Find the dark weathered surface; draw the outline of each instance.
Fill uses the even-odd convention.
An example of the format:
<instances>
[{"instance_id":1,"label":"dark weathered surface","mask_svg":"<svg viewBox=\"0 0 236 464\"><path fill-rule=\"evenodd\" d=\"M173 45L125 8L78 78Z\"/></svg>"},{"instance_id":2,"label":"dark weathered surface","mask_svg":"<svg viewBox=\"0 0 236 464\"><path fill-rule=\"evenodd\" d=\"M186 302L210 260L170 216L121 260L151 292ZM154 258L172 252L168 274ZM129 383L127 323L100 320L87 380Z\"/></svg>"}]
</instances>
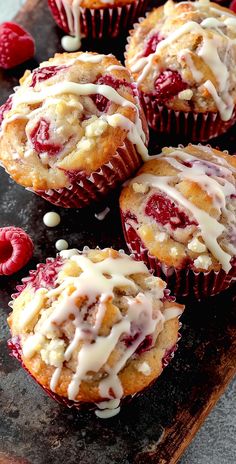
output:
<instances>
[{"instance_id":1,"label":"dark weathered surface","mask_svg":"<svg viewBox=\"0 0 236 464\"><path fill-rule=\"evenodd\" d=\"M235 372L236 358L236 328L234 295L235 287L231 291L201 303L189 302L183 318L182 339L179 344L179 350L173 361L156 383L140 397L133 400L119 416L106 421L100 421L89 413L80 413L61 407L48 398L20 367L16 360L9 357L5 341L9 336L6 321L9 297L15 286L30 268L35 268L37 262L44 261L46 257L55 255L54 242L61 237L67 239L71 247L96 246L112 246L125 249L117 204L118 191L102 204L80 211L76 210L68 211L53 207L38 197L18 186L1 170L0 197L1 201L0 218L0 227L13 224L24 228L33 238L35 245L34 258L24 270L11 278L0 277L0 464L58 464L62 462L89 464L144 464L148 463L175 464L182 453ZM38 61L45 59L58 50L60 33L51 19L46 7L46 1L30 0L17 20L30 30L36 39ZM5 99L24 70L20 68L9 72L0 72L1 100ZM42 217L46 211L58 210L62 218L61 224L55 229L51 230L43 226ZM105 205L111 206L111 212L102 223L94 217L94 211L101 211ZM84 45L84 49L98 49L98 43ZM231 148L228 142L228 134L222 144L223 148ZM100 50L110 52L108 43L106 49L100 44ZM118 56L122 55L122 42L120 44ZM36 62L32 61L25 66L36 66ZM112 45L112 50L117 50L117 43ZM152 146L157 142L152 137Z\"/></svg>"}]
</instances>

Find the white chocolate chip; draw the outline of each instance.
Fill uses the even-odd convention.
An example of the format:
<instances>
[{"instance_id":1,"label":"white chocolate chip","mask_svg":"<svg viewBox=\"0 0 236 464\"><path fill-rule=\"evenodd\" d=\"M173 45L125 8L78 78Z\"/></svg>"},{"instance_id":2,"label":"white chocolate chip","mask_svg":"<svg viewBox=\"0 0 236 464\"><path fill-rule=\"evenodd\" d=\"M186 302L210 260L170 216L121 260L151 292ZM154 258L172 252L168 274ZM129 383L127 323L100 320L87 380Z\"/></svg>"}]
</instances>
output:
<instances>
[{"instance_id":1,"label":"white chocolate chip","mask_svg":"<svg viewBox=\"0 0 236 464\"><path fill-rule=\"evenodd\" d=\"M136 182L132 184L133 190L137 193L142 193L144 194L148 192L149 188L147 184L143 184L137 183Z\"/></svg>"},{"instance_id":2,"label":"white chocolate chip","mask_svg":"<svg viewBox=\"0 0 236 464\"><path fill-rule=\"evenodd\" d=\"M162 242L165 241L168 237L168 235L164 232L159 232L161 233L157 233L155 236L155 240L158 242Z\"/></svg>"},{"instance_id":3,"label":"white chocolate chip","mask_svg":"<svg viewBox=\"0 0 236 464\"><path fill-rule=\"evenodd\" d=\"M55 339L50 341L40 352L42 359L45 363L53 366L58 367L60 366L64 359L65 344L64 340L58 340Z\"/></svg>"},{"instance_id":4,"label":"white chocolate chip","mask_svg":"<svg viewBox=\"0 0 236 464\"><path fill-rule=\"evenodd\" d=\"M170 252L171 256L176 257L178 255L178 251L176 247L172 247L170 250Z\"/></svg>"},{"instance_id":5,"label":"white chocolate chip","mask_svg":"<svg viewBox=\"0 0 236 464\"><path fill-rule=\"evenodd\" d=\"M22 344L23 351L23 355L27 358L31 358L34 354L42 349L43 345L45 342L45 338L42 334L36 333L37 334L30 335Z\"/></svg>"},{"instance_id":6,"label":"white chocolate chip","mask_svg":"<svg viewBox=\"0 0 236 464\"><path fill-rule=\"evenodd\" d=\"M212 263L212 262L211 258L207 255L201 255L196 259L194 261L194 266L197 268L199 268L207 270Z\"/></svg>"},{"instance_id":7,"label":"white chocolate chip","mask_svg":"<svg viewBox=\"0 0 236 464\"><path fill-rule=\"evenodd\" d=\"M85 137L83 137L79 142L77 145L77 149L80 150L88 151L94 147L95 145L95 141L92 139L88 139Z\"/></svg>"},{"instance_id":8,"label":"white chocolate chip","mask_svg":"<svg viewBox=\"0 0 236 464\"><path fill-rule=\"evenodd\" d=\"M191 89L188 89L184 90L180 92L179 91L178 97L179 99L184 100L191 100L191 99L193 95L193 93Z\"/></svg>"},{"instance_id":9,"label":"white chocolate chip","mask_svg":"<svg viewBox=\"0 0 236 464\"><path fill-rule=\"evenodd\" d=\"M55 212L49 212L44 215L43 220L44 224L48 227L55 227L60 224L61 219L59 214Z\"/></svg>"},{"instance_id":10,"label":"white chocolate chip","mask_svg":"<svg viewBox=\"0 0 236 464\"><path fill-rule=\"evenodd\" d=\"M204 243L200 242L196 236L195 239L194 237L190 243L189 241L188 248L192 251L197 253L201 253L203 252L207 249Z\"/></svg>"},{"instance_id":11,"label":"white chocolate chip","mask_svg":"<svg viewBox=\"0 0 236 464\"><path fill-rule=\"evenodd\" d=\"M138 371L142 373L143 375L147 376L151 373L151 369L148 363L146 362L144 362L138 366Z\"/></svg>"},{"instance_id":12,"label":"white chocolate chip","mask_svg":"<svg viewBox=\"0 0 236 464\"><path fill-rule=\"evenodd\" d=\"M106 121L99 119L93 122L85 128L85 133L86 137L94 137L102 135L102 134L106 129L108 125Z\"/></svg>"}]
</instances>

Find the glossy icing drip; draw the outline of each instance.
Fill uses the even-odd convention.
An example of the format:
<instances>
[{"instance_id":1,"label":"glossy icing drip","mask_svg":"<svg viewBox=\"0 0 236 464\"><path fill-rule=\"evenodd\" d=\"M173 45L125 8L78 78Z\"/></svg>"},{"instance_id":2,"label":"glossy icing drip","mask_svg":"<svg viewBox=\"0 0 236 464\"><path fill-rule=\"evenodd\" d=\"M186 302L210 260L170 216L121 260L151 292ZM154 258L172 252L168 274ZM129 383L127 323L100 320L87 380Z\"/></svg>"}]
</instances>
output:
<instances>
[{"instance_id":1,"label":"glossy icing drip","mask_svg":"<svg viewBox=\"0 0 236 464\"><path fill-rule=\"evenodd\" d=\"M87 96L97 94L101 95L120 106L129 106L135 110L135 120L134 122L118 113L110 116L106 115L103 118L111 122L112 127L121 127L128 132L127 137L137 148L138 152L144 160L148 160L148 151L145 144L146 140L146 137L142 128L142 123L140 117L138 106L122 96L114 89L108 85L102 85L90 83L85 84L81 84L73 82L61 82L47 87L40 91L35 91L31 88L20 87L17 92L13 96L13 109L22 104L26 104L30 105L40 103L48 99L65 94L70 94ZM99 62L97 61L102 59L100 56L88 56L86 53L81 56L81 61ZM4 121L3 130L8 122L7 116ZM34 110L34 115L38 110ZM29 114L27 118L31 118Z\"/></svg>"},{"instance_id":2,"label":"glossy icing drip","mask_svg":"<svg viewBox=\"0 0 236 464\"><path fill-rule=\"evenodd\" d=\"M226 199L236 194L236 189L235 180L233 176L235 169L226 162L224 166L220 166L210 161L201 159L187 153L178 148L176 150L167 155L161 155L159 158L163 157L168 163L179 171L176 176L157 176L149 174L141 174L131 181L131 183L138 183L153 187L163 192L189 211L196 220L198 224L199 231L202 236L207 247L215 258L221 263L223 269L228 273L231 268L231 260L232 256L224 250L218 242L218 240L227 229L220 221L222 213L227 214L228 209ZM219 220L218 220L205 211L199 208L186 198L173 184L174 181L178 183L184 180L188 180L198 183L203 190L213 199L213 207L219 212ZM190 166L184 165L181 161L193 164ZM235 247L234 253L236 253Z\"/></svg>"},{"instance_id":3,"label":"glossy icing drip","mask_svg":"<svg viewBox=\"0 0 236 464\"><path fill-rule=\"evenodd\" d=\"M213 82L208 80L204 82L204 75L198 70L195 67L191 56L192 52L186 48L178 53L178 57L183 56L196 82L204 85L213 99L223 121L228 121L232 116L234 109L234 100L231 95L230 84L230 80L235 77L229 75L228 63L230 59L230 48L236 44L236 39L232 39L225 34L221 29L229 27L236 32L236 17L221 10L216 8L212 8L209 2L181 2L193 5L195 9L203 14L206 18L202 20L201 24L191 20L180 26L157 44L155 52L146 57L142 56L139 51L130 61L130 68L132 72L140 74L136 79L139 86L153 67L153 59L159 55L163 50L185 34L199 34L202 38L202 43L195 52L204 62L208 66L214 77L218 85L218 92ZM155 73L152 74L154 81L159 74L158 63L155 63ZM208 17L209 11L218 16L216 17ZM226 51L222 58L222 46L226 47ZM179 4L176 4L177 9Z\"/></svg>"},{"instance_id":4,"label":"glossy icing drip","mask_svg":"<svg viewBox=\"0 0 236 464\"><path fill-rule=\"evenodd\" d=\"M123 253L117 254L115 258L109 256L102 261L94 262L89 259L85 251L82 255L75 250L69 250L61 253L66 265L75 263L82 271L76 278L64 273L62 268L63 277L58 276L58 287L48 290L39 288L30 304L25 308L21 324L22 330L31 323L39 310L39 299L45 296L53 302L51 313L36 330L35 334L29 336L26 341L22 340L24 357L32 357L35 352L37 342L43 343L44 337L52 336L57 328L66 321L71 321L74 326L74 335L65 348L62 358L50 363L56 367L51 378L50 389L56 391L64 365L70 361L78 345L82 342L77 358L75 370L68 387L68 399L75 401L80 390L81 381L89 381L91 372L95 374L103 369L103 375L99 377L98 388L101 399L107 400L97 404L99 409L96 413L98 417L106 418L111 417L119 412L119 401L123 395L123 388L118 375L143 341L147 335L158 334L163 328L165 320L180 316L182 309L173 306L161 312L163 305L161 300L164 296L164 284L155 277L155 286L143 293L131 276L138 274L146 274L146 279L152 279L144 263L135 261ZM136 296L125 296L127 312L119 312L119 318L105 337L99 334L103 319L107 309L106 303L113 300L117 288L127 288L127 295L132 290ZM108 359L124 335L130 336L134 327L139 327L138 335L128 348L124 345L114 364L109 365ZM97 305L95 320L89 324L84 316L93 305ZM81 298L86 298L82 306L78 309L77 302ZM68 289L73 287L73 291L68 293Z\"/></svg>"},{"instance_id":5,"label":"glossy icing drip","mask_svg":"<svg viewBox=\"0 0 236 464\"><path fill-rule=\"evenodd\" d=\"M81 46L81 39L80 16L80 6L81 0L73 0L70 2L67 0L56 0L57 7L60 12L63 6L65 12L69 29L71 36L63 36L61 43L64 50L68 52L72 52L78 50Z\"/></svg>"}]
</instances>

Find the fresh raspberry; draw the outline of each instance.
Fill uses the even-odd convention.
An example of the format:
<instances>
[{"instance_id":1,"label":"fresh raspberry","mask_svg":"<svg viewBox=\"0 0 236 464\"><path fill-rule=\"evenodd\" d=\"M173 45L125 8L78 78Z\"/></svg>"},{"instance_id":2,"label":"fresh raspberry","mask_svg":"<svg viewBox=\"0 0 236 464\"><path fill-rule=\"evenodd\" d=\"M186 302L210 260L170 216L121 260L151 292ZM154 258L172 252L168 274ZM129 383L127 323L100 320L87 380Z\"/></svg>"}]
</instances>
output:
<instances>
[{"instance_id":1,"label":"fresh raspberry","mask_svg":"<svg viewBox=\"0 0 236 464\"><path fill-rule=\"evenodd\" d=\"M187 84L183 81L180 75L177 71L166 70L161 73L157 78L154 85L155 85L155 98L162 102L163 102L172 98L178 94L180 92L186 89L187 88Z\"/></svg>"},{"instance_id":2,"label":"fresh raspberry","mask_svg":"<svg viewBox=\"0 0 236 464\"><path fill-rule=\"evenodd\" d=\"M55 155L60 151L62 147L59 145L54 144L49 142L50 136L50 123L46 120L42 118L38 122L33 129L30 134L30 139L33 146L36 152L40 154L41 153L46 153L51 156Z\"/></svg>"},{"instance_id":3,"label":"fresh raspberry","mask_svg":"<svg viewBox=\"0 0 236 464\"><path fill-rule=\"evenodd\" d=\"M67 66L47 66L49 67L38 68L33 71L32 76L32 81L30 86L33 87L38 83L49 79L56 75L59 72L67 68Z\"/></svg>"},{"instance_id":4,"label":"fresh raspberry","mask_svg":"<svg viewBox=\"0 0 236 464\"><path fill-rule=\"evenodd\" d=\"M156 193L150 197L145 208L145 214L152 217L159 223L163 225L169 224L172 229L180 228L184 228L189 225L197 225L196 221L191 221L189 217L175 205L175 203L165 196Z\"/></svg>"},{"instance_id":5,"label":"fresh raspberry","mask_svg":"<svg viewBox=\"0 0 236 464\"><path fill-rule=\"evenodd\" d=\"M5 227L0 229L0 275L9 275L13 274L22 268L29 261L33 254L33 243L31 239L21 228L13 227Z\"/></svg>"},{"instance_id":6,"label":"fresh raspberry","mask_svg":"<svg viewBox=\"0 0 236 464\"><path fill-rule=\"evenodd\" d=\"M149 38L146 44L146 46L144 50L143 57L146 57L153 53L155 53L158 43L165 39L157 32Z\"/></svg>"},{"instance_id":7,"label":"fresh raspberry","mask_svg":"<svg viewBox=\"0 0 236 464\"><path fill-rule=\"evenodd\" d=\"M11 110L12 106L12 96L10 96L6 102L6 103L1 106L0 109L0 128L6 113Z\"/></svg>"},{"instance_id":8,"label":"fresh raspberry","mask_svg":"<svg viewBox=\"0 0 236 464\"><path fill-rule=\"evenodd\" d=\"M235 13L236 13L236 0L233 0L231 3L229 8Z\"/></svg>"},{"instance_id":9,"label":"fresh raspberry","mask_svg":"<svg viewBox=\"0 0 236 464\"><path fill-rule=\"evenodd\" d=\"M7 69L12 68L20 64L33 57L35 52L35 45L33 37L24 29L16 23L10 22L6 22L0 25L0 67Z\"/></svg>"},{"instance_id":10,"label":"fresh raspberry","mask_svg":"<svg viewBox=\"0 0 236 464\"><path fill-rule=\"evenodd\" d=\"M130 88L131 90L132 88L132 84L126 81L127 80L116 79L109 75L104 75L106 76L101 76L95 83L95 84L102 85L107 85L115 89L116 90L121 86L125 86ZM91 97L96 106L100 112L104 112L108 110L109 100L105 97L99 94L94 94L96 95L91 95Z\"/></svg>"}]
</instances>

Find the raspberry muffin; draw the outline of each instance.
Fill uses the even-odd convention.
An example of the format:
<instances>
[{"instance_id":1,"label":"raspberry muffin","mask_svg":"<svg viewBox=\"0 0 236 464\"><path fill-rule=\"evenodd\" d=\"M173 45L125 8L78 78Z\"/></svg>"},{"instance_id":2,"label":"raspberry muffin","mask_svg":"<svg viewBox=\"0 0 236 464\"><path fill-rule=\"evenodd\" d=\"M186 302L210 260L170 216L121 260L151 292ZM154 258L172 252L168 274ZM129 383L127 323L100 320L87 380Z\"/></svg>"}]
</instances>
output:
<instances>
[{"instance_id":1,"label":"raspberry muffin","mask_svg":"<svg viewBox=\"0 0 236 464\"><path fill-rule=\"evenodd\" d=\"M91 38L114 38L120 35L124 31L129 29L138 18L143 15L150 0L62 0L48 0L48 4L55 20L59 27L77 39L77 49L80 48L80 40L81 36ZM63 45L64 39L61 44Z\"/></svg>"},{"instance_id":2,"label":"raspberry muffin","mask_svg":"<svg viewBox=\"0 0 236 464\"><path fill-rule=\"evenodd\" d=\"M137 176L123 189L120 199L121 214L126 241L129 248L134 254L137 259L142 259L151 270L167 281L167 285L175 295L192 296L199 298L214 295L229 287L236 278L236 157L213 149L211 147L188 145L187 147L171 148L164 148L161 154L143 165Z\"/></svg>"},{"instance_id":3,"label":"raspberry muffin","mask_svg":"<svg viewBox=\"0 0 236 464\"><path fill-rule=\"evenodd\" d=\"M170 0L164 5L154 10L134 28L129 39L126 55L126 65L131 71L138 85L149 124L155 131L173 134L192 141L206 141L225 132L235 123L236 81L235 67L236 63L236 15L231 11L207 0L200 0L196 2L188 2L175 3Z\"/></svg>"},{"instance_id":4,"label":"raspberry muffin","mask_svg":"<svg viewBox=\"0 0 236 464\"><path fill-rule=\"evenodd\" d=\"M0 110L1 126L0 149L0 160L5 169L17 183L33 191L52 203L67 208L84 206L104 195L130 176L147 156L147 128L144 117L140 111L135 86L132 82L129 72L111 55L101 55L93 53L79 53L69 54L65 53L56 55L31 73L27 71L21 80L20 85Z\"/></svg>"},{"instance_id":5,"label":"raspberry muffin","mask_svg":"<svg viewBox=\"0 0 236 464\"><path fill-rule=\"evenodd\" d=\"M119 412L120 401L129 395L133 395L145 388L159 376L175 350L178 339L179 319L184 307L177 304L165 289L166 285L162 280L151 275L144 263L136 261L126 254L111 249L93 250L86 248L82 253L75 250L64 251L55 259L49 259L45 265L41 264L19 288L11 304L12 312L8 320L13 338L9 343L11 350L35 380L55 399L66 405L79 408L84 404L98 407L97 416L102 417L109 417Z\"/></svg>"}]
</instances>

